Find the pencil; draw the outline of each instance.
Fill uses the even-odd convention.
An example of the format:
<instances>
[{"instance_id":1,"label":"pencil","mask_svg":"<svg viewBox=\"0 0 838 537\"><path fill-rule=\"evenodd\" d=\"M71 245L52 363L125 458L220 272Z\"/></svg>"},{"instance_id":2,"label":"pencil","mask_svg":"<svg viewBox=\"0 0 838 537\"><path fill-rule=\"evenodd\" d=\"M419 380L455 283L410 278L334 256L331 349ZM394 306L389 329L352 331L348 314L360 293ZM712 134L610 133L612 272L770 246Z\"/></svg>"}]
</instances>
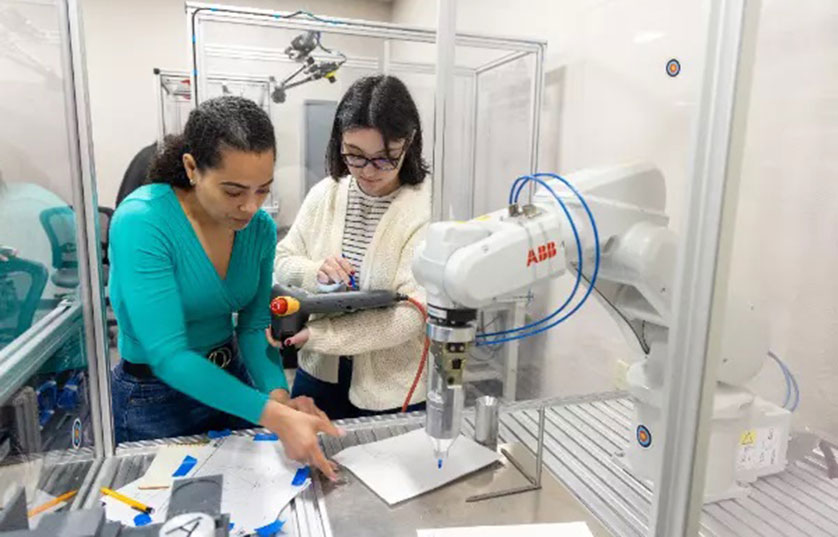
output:
<instances>
[{"instance_id":1,"label":"pencil","mask_svg":"<svg viewBox=\"0 0 838 537\"><path fill-rule=\"evenodd\" d=\"M66 493L47 502L33 509L28 512L28 517L33 517L61 503L65 502L77 494L78 490L74 490Z\"/></svg>"},{"instance_id":2,"label":"pencil","mask_svg":"<svg viewBox=\"0 0 838 537\"><path fill-rule=\"evenodd\" d=\"M122 502L131 507L143 513L150 514L154 512L153 508L130 498L110 489L104 487L100 489L102 493Z\"/></svg>"}]
</instances>

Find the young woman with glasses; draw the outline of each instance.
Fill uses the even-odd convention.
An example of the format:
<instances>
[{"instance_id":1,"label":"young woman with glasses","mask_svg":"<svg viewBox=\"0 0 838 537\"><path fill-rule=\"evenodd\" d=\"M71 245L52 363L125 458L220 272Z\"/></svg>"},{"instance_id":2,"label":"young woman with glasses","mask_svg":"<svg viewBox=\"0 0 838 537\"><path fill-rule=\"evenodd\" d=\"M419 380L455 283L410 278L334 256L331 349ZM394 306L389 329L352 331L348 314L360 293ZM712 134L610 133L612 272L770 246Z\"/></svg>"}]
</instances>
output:
<instances>
[{"instance_id":1,"label":"young woman with glasses","mask_svg":"<svg viewBox=\"0 0 838 537\"><path fill-rule=\"evenodd\" d=\"M422 158L422 132L417 108L406 86L396 77L379 75L360 79L351 86L338 105L326 157L329 176L313 187L306 197L288 235L277 245L274 276L278 282L302 287L311 292L323 292L323 286L338 283L360 290L387 289L422 299L421 290L411 274L413 250L422 239L430 218L430 190L424 181L429 169ZM282 342L272 341L275 346L292 345L299 349L299 366L292 389L292 396L308 396L333 419L399 411L414 379L422 352L424 320L408 304L335 317L320 317L292 337ZM424 408L424 380L413 393L408 410Z\"/></svg>"}]
</instances>

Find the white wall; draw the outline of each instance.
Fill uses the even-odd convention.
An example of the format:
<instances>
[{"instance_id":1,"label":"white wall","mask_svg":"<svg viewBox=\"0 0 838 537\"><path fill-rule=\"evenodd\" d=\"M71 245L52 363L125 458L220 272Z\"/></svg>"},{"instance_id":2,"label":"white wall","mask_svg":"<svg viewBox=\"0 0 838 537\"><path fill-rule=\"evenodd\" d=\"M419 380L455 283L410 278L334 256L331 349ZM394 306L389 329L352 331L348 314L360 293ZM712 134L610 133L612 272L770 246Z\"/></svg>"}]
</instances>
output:
<instances>
[{"instance_id":1,"label":"white wall","mask_svg":"<svg viewBox=\"0 0 838 537\"><path fill-rule=\"evenodd\" d=\"M90 100L100 205L113 206L124 171L136 152L156 139L157 133L155 90L152 73L154 68L161 68L186 71L192 65L188 53L184 3L180 0L144 0L140 2L117 2L110 0L82 0L86 44ZM246 5L257 8L290 11L301 9L324 15L384 21L391 19L391 3L379 0L218 0L220 4ZM278 181L288 180L298 184L299 177L288 178L277 177Z\"/></svg>"},{"instance_id":2,"label":"white wall","mask_svg":"<svg viewBox=\"0 0 838 537\"><path fill-rule=\"evenodd\" d=\"M838 436L838 359L838 287L834 275L838 266L838 131L835 127L838 116L838 5L828 0L807 0L793 5L777 0L764 0L739 209L735 232L735 251L729 286L738 299L753 301L770 319L769 347L785 358L798 376L803 394L795 425ZM703 53L705 2L658 0L626 1L531 0L513 5L503 0L460 0L457 30L475 32L542 37L548 40L547 83L542 120L541 167L567 173L583 167L640 160L654 161L667 176L667 202L674 230L682 228L690 146ZM583 393L612 388L616 361L637 356L636 345L626 343L617 327L601 307L590 304L572 321L524 347L524 354L543 359L541 387L552 394ZM436 16L433 4L422 0L395 0L393 21L434 26ZM761 394L780 402L784 383L772 364L768 363L754 384ZM683 73L673 80L664 74L668 58L680 59ZM737 328L744 338L759 332L746 326ZM557 287L568 290L567 280Z\"/></svg>"}]
</instances>

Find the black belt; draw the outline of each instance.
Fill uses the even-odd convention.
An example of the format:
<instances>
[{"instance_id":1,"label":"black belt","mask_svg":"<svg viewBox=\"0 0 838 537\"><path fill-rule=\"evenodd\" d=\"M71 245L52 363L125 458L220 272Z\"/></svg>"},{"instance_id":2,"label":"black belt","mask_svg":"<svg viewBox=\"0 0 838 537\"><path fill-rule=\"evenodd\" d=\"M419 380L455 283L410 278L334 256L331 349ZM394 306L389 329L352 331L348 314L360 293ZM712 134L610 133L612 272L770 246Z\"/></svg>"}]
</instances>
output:
<instances>
[{"instance_id":1,"label":"black belt","mask_svg":"<svg viewBox=\"0 0 838 537\"><path fill-rule=\"evenodd\" d=\"M222 345L211 350L206 357L210 362L226 370L233 364L236 353L236 349L232 340ZM123 358L122 363L123 371L132 376L142 379L155 378L151 368L147 364L133 363Z\"/></svg>"}]
</instances>

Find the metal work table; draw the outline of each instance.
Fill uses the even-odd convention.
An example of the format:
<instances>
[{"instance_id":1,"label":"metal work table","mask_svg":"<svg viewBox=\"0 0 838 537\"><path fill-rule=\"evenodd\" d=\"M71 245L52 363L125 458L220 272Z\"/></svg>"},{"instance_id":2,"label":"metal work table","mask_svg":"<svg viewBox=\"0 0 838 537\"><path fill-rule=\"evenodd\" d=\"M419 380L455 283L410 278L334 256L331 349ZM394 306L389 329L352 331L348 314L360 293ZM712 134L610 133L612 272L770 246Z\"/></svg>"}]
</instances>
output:
<instances>
[{"instance_id":1,"label":"metal work table","mask_svg":"<svg viewBox=\"0 0 838 537\"><path fill-rule=\"evenodd\" d=\"M415 535L415 528L447 525L546 522L585 520L597 536L645 537L653 492L625 471L616 458L630 439L631 402L621 393L610 393L582 398L516 403L501 412L500 442L514 444L525 464L531 464L537 443L537 407L542 403L547 405L544 460L546 468L561 484L546 478L544 490L467 505L463 500L470 494L522 483L524 478L503 464L484 470L421 497L390 508L346 470L337 484L318 480L285 510L286 534L304 537L342 537L352 535ZM757 481L747 498L710 504L704 508L701 536L707 537L786 537L797 536L828 537L838 535L838 483L828 479L822 455L816 451L792 462L784 473ZM104 462L96 472L83 506L92 506L99 498L95 491L102 486L117 488L139 477L146 470L161 442L144 442L121 447L118 456ZM324 438L323 446L328 456L350 445L378 440L419 427L423 419L421 412L408 415L367 418L339 422L349 433L341 439ZM463 434L472 435L473 418L466 413ZM200 440L192 437L177 442Z\"/></svg>"}]
</instances>

